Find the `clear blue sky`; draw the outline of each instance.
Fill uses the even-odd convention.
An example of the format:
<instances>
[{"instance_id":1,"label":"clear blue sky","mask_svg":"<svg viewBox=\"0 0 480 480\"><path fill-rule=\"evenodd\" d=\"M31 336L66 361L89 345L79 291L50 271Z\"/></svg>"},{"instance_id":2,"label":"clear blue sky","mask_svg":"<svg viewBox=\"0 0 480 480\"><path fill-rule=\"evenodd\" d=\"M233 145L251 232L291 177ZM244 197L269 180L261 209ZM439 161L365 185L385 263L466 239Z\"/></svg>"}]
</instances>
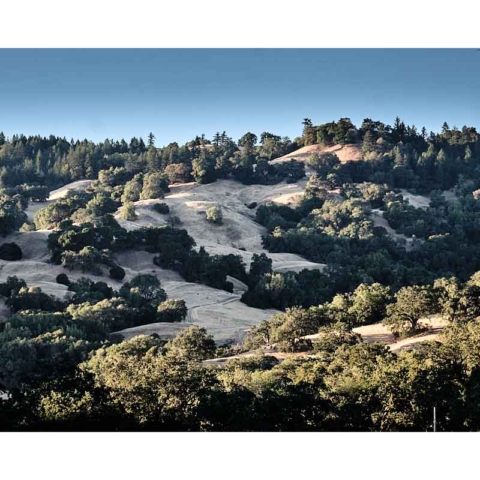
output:
<instances>
[{"instance_id":1,"label":"clear blue sky","mask_svg":"<svg viewBox=\"0 0 480 480\"><path fill-rule=\"evenodd\" d=\"M0 129L10 136L14 133L54 135L95 140L146 137L151 130L157 136L156 145L161 146L173 141L184 142L203 132L210 139L215 132L224 130L236 140L248 130L258 134L264 131L293 138L301 133L301 122L306 116L317 124L349 116L358 126L365 117L391 123L398 114L406 123L437 131L445 120L452 126L480 126L480 50L383 50L291 49L183 50L167 49L123 50L53 49L49 50L0 50Z\"/></svg>"}]
</instances>

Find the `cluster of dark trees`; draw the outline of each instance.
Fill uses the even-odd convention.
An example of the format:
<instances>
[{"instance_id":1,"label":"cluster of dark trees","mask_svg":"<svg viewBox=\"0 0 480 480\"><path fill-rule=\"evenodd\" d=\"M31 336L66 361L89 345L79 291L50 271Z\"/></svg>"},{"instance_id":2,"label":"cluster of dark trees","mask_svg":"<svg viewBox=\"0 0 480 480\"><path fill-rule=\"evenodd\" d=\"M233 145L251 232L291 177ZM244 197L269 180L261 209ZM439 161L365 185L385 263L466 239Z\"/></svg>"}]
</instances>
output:
<instances>
[{"instance_id":1,"label":"cluster of dark trees","mask_svg":"<svg viewBox=\"0 0 480 480\"><path fill-rule=\"evenodd\" d=\"M107 139L103 142L97 143L86 140L68 141L64 138L52 136L48 137L17 135L7 138L0 131L0 188L13 188L19 185L29 185L32 198L42 199L42 187L55 187L80 179L97 179L101 171L119 168L124 169L132 178L137 174L163 174L171 183L195 180L201 183L208 183L220 178L232 177L247 183L275 183L285 178L292 179L302 174L303 166L296 163L278 166L269 165L268 161L293 151L299 146L288 139L265 132L258 139L256 135L247 133L235 143L225 132L216 134L212 140L207 140L203 135L181 146L175 143L159 149L154 146L155 137L151 133L146 145L142 139L132 138L128 144L125 140L115 141ZM253 167L260 162L257 169Z\"/></svg>"},{"instance_id":2,"label":"cluster of dark trees","mask_svg":"<svg viewBox=\"0 0 480 480\"><path fill-rule=\"evenodd\" d=\"M249 349L275 344L279 349L287 351L309 349L310 356L289 358L281 362L268 354L230 360L222 369L201 362L222 352L203 328L195 326L184 330L173 340L166 342L152 336L140 336L120 343L115 337L105 340L97 324L108 328L126 314L122 310L152 297L160 301L159 312L165 304L164 295L149 282L140 281L136 287L126 286L124 294L92 303L78 303L91 286L74 286L79 298L62 311L22 310L14 314L0 333L0 380L2 389L7 392L0 401L0 425L3 430L123 430L242 431L432 431L432 410L436 407L438 431L467 431L480 429L479 393L480 389L480 283L478 273L464 283L453 277L442 279L427 287L405 288L393 296L389 289L378 284L360 286L351 295L339 295L331 302L306 309L294 308L251 331L243 347ZM442 342L426 342L417 349L394 354L381 344L363 344L350 327L383 319L388 324L415 329L409 318L418 319L433 312L441 313L449 322L443 333ZM21 282L10 278L0 289L3 294L15 295ZM303 338L312 333L319 333L314 341ZM130 295L142 297L131 300Z\"/></svg>"},{"instance_id":3,"label":"cluster of dark trees","mask_svg":"<svg viewBox=\"0 0 480 480\"><path fill-rule=\"evenodd\" d=\"M84 330L78 335L87 340L98 339L103 340L114 331L144 324L167 321L181 322L186 316L185 304L182 300L180 304L170 301L166 304L167 296L156 276L149 274L139 274L129 281L124 283L118 291L101 281L95 282L89 278L83 277L76 281L71 282L66 274L62 274L57 277L57 282L67 286L69 291L74 293L65 300L61 300L45 293L38 287L28 287L24 280L19 279L15 276L7 278L6 282L0 284L0 295L6 297L6 304L13 313L50 312L60 312L72 314L73 321L80 308L85 310L85 322L72 324ZM166 311L176 304L178 308L175 314ZM8 328L8 323L2 324L4 329Z\"/></svg>"},{"instance_id":4,"label":"cluster of dark trees","mask_svg":"<svg viewBox=\"0 0 480 480\"><path fill-rule=\"evenodd\" d=\"M438 279L432 284L401 287L395 294L391 288L378 283L368 284L362 283L353 292L335 295L331 301L306 308L297 307L287 308L285 313L275 315L271 320L263 322L250 330L244 343L243 350L248 351L260 348L274 346L277 350L289 352L300 351L310 351L319 347L308 336L321 332L323 334L333 328L348 332L353 328L374 323L383 322L397 338L419 333L425 329L420 319L433 315L439 315L450 322L474 322L480 315L480 277L478 272L462 284L456 277ZM321 335L315 340L321 340Z\"/></svg>"},{"instance_id":5,"label":"cluster of dark trees","mask_svg":"<svg viewBox=\"0 0 480 480\"><path fill-rule=\"evenodd\" d=\"M52 254L51 259L52 263L61 264L71 270L78 270L98 275L102 275L104 267L109 269L110 276L117 280L123 279L125 273L115 260L115 253L127 250L143 250L156 254L153 260L157 266L177 271L187 281L205 284L215 288L233 291L233 284L226 279L229 275L242 280L247 277L242 257L238 255L210 255L202 248L195 250L195 242L184 229L179 229L166 225L155 228L151 227L128 231L119 225L111 213L100 217L96 217L94 221L77 225L67 219L60 221L56 229L48 236L48 246Z\"/></svg>"},{"instance_id":6,"label":"cluster of dark trees","mask_svg":"<svg viewBox=\"0 0 480 480\"><path fill-rule=\"evenodd\" d=\"M0 389L4 392L13 392L24 383L42 381L46 378L55 379L87 358L87 354L103 345L108 340L113 342L120 341L109 334L122 329L154 322L182 322L187 314L184 300L169 300L156 275L144 274L138 275L127 282L117 291L108 286L105 282L94 282L86 277L71 283L65 274L56 280L67 285L72 294L67 300L60 300L43 292L39 287L28 287L24 281L15 277L8 277L6 281L0 284L0 294L6 298L6 304L11 310L13 314L8 320L0 325Z\"/></svg>"},{"instance_id":7,"label":"cluster of dark trees","mask_svg":"<svg viewBox=\"0 0 480 480\"><path fill-rule=\"evenodd\" d=\"M302 136L295 139L296 145L313 145L318 144L326 146L360 143L364 144L367 149L372 147L373 143L386 143L390 144L409 143L416 147L421 146L426 142L432 142L442 141L449 144L464 144L478 141L478 134L475 128L464 126L461 130L456 127L450 128L448 124L444 122L440 133L428 132L424 126L419 131L415 125L410 126L405 124L400 118L396 117L393 126L380 122L365 117L360 127L355 126L349 118L340 118L339 120L315 126L310 119L306 118L302 121L303 129Z\"/></svg>"},{"instance_id":8,"label":"cluster of dark trees","mask_svg":"<svg viewBox=\"0 0 480 480\"><path fill-rule=\"evenodd\" d=\"M320 166L316 170L322 178L328 180L332 187L339 186L345 183L359 183L367 181L399 188L406 188L426 193L436 189L446 190L455 186L459 180L467 178L474 182L476 190L480 187L480 172L478 168L480 157L480 136L474 127L464 127L460 130L455 127L451 128L444 122L441 133L427 133L424 127L419 133L414 126L408 126L397 117L393 126L386 125L381 122L365 119L360 128L355 127L348 118L314 127L309 119L305 119L303 135L295 141L300 144L309 145L318 144L326 146L356 143L362 148L363 159L340 164L333 153L326 153L312 160L312 167Z\"/></svg>"},{"instance_id":9,"label":"cluster of dark trees","mask_svg":"<svg viewBox=\"0 0 480 480\"><path fill-rule=\"evenodd\" d=\"M337 293L352 291L360 284L377 282L391 287L396 291L404 286L423 285L433 282L437 278L455 276L464 281L480 269L479 224L479 205L473 185L469 182L458 184L456 201L448 201L438 192L432 193L430 207L424 209L414 208L399 194L382 185L369 182L342 185L340 192L343 198L327 194L328 185L317 175L312 175L308 183L305 196L296 207L267 204L257 208L257 221L267 228L268 233L263 239L265 247L271 252L286 252L299 254L312 261L326 264L324 271L311 271L278 273L267 272L243 298L250 305L265 308L273 307L283 309L297 305L306 307L330 299ZM371 213L374 208L389 222L391 228L412 238L407 242L391 235L381 226L375 226Z\"/></svg>"}]
</instances>

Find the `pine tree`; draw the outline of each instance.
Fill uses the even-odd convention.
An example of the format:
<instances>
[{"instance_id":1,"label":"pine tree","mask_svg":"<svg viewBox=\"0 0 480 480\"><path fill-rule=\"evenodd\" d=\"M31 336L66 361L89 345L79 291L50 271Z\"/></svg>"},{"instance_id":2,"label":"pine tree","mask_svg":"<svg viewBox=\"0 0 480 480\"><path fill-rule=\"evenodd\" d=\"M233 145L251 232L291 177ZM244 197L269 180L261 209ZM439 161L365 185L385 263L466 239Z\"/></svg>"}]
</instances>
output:
<instances>
[{"instance_id":1,"label":"pine tree","mask_svg":"<svg viewBox=\"0 0 480 480\"><path fill-rule=\"evenodd\" d=\"M312 145L316 143L317 139L315 128L314 128L311 120L307 118L305 118L302 123L302 125L304 125L303 133L303 137L304 145Z\"/></svg>"},{"instance_id":2,"label":"pine tree","mask_svg":"<svg viewBox=\"0 0 480 480\"><path fill-rule=\"evenodd\" d=\"M219 132L215 132L217 133L214 135L212 143L216 146L218 147L220 144L221 140L221 136Z\"/></svg>"},{"instance_id":3,"label":"pine tree","mask_svg":"<svg viewBox=\"0 0 480 480\"><path fill-rule=\"evenodd\" d=\"M43 158L42 153L39 149L38 151L35 160L35 173L38 175L43 175L44 171L43 170Z\"/></svg>"},{"instance_id":4,"label":"pine tree","mask_svg":"<svg viewBox=\"0 0 480 480\"><path fill-rule=\"evenodd\" d=\"M148 136L148 147L154 147L155 139L156 138L154 134L151 131Z\"/></svg>"},{"instance_id":5,"label":"pine tree","mask_svg":"<svg viewBox=\"0 0 480 480\"><path fill-rule=\"evenodd\" d=\"M156 172L156 171L160 171L161 167L161 162L156 148L152 146L150 146L146 154L146 161L148 170Z\"/></svg>"},{"instance_id":6,"label":"pine tree","mask_svg":"<svg viewBox=\"0 0 480 480\"><path fill-rule=\"evenodd\" d=\"M228 143L228 137L226 133L226 131L223 131L221 135L220 142L221 145L224 146Z\"/></svg>"}]
</instances>

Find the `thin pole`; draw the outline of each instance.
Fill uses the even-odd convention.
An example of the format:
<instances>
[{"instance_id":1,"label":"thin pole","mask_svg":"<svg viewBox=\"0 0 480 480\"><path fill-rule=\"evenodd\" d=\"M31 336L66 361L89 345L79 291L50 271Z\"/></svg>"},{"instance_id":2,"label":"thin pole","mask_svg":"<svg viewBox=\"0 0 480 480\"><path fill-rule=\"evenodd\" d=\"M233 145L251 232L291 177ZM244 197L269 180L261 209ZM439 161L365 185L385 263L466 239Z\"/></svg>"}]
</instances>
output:
<instances>
[{"instance_id":1,"label":"thin pole","mask_svg":"<svg viewBox=\"0 0 480 480\"><path fill-rule=\"evenodd\" d=\"M433 407L433 431L436 432L436 407Z\"/></svg>"}]
</instances>

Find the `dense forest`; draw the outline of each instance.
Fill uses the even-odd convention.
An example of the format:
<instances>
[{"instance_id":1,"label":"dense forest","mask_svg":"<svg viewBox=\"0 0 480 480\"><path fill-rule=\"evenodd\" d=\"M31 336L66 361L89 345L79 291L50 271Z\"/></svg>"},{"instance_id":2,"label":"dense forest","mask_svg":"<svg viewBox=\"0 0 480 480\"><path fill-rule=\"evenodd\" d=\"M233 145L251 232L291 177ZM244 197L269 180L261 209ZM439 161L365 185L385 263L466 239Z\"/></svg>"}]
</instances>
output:
<instances>
[{"instance_id":1,"label":"dense forest","mask_svg":"<svg viewBox=\"0 0 480 480\"><path fill-rule=\"evenodd\" d=\"M439 134L407 125L397 117L392 126L366 118L358 128L346 117L320 126L305 118L302 135L293 140L265 132L258 137L249 131L236 142L223 131L210 140L201 135L181 146L175 142L158 149L153 133L145 140L68 141L64 138L0 134L0 235L48 230L49 261L66 269L56 280L68 288L69 295L60 300L12 275L0 284L0 293L10 314L0 325L0 430L362 431L424 431L432 428L432 408L438 408L438 430L459 431L480 429L480 221L480 136L472 126L460 129L444 124ZM268 254L254 254L250 266L238 255L212 255L195 242L164 202L151 207L169 220L167 225L126 230L113 215L119 211L122 219L135 221L135 201L164 198L173 183L196 182L203 185L228 178L247 185L294 184L308 175L305 192L295 205L250 204L257 223L265 227L263 245L269 253L295 253L326 266L323 270L275 273ZM192 325L167 342L156 334L125 340L115 331L156 322L182 323L188 314L184 300L169 298L156 275L137 275L128 282L116 255L129 250L152 252L154 265L177 272L183 279L232 293L231 276L248 286L241 300L252 307L282 311L249 331L242 345L218 345L206 329ZM424 342L415 349L394 353L380 343L365 344L353 328L383 322L398 340L424 332L421 318L436 314L448 322L439 341ZM45 201L53 189L84 178L93 181L84 192L70 191L66 196L39 209L30 221L25 212L29 205ZM275 164L273 160L314 144L324 148L303 162L293 158ZM342 161L328 146L354 145L361 150L361 159ZM22 249L9 240L0 245L1 261L21 261ZM416 208L406 199L405 192L428 195L430 202L427 208ZM219 368L205 361L250 352L256 355L234 358ZM222 210L214 206L205 217L214 226L222 223ZM103 271L122 285L116 290L100 279ZM373 215L382 218L396 235L374 222ZM274 351L286 355L281 360L266 353ZM86 275L75 280L68 276L75 271Z\"/></svg>"},{"instance_id":2,"label":"dense forest","mask_svg":"<svg viewBox=\"0 0 480 480\"><path fill-rule=\"evenodd\" d=\"M264 131L259 137L249 131L236 142L224 132L216 134L211 141L199 136L182 146L172 143L162 148L155 148L155 136L150 133L146 144L142 139L132 138L129 142L108 140L97 144L86 140L68 141L64 138L16 135L8 139L0 131L0 187L7 189L26 184L54 187L79 179L96 179L102 170L124 169L124 180L131 179L137 174L162 173L171 183L194 181L208 183L220 178L233 178L246 183L262 183L278 181L285 178L291 181L302 175L302 167L295 162L284 165L271 165L267 161L283 156L301 147L316 144L327 146L331 145L362 144L364 161L346 164L339 168L325 166L323 170L331 183L359 182L369 180L375 183L385 183L391 187L410 188L423 192L454 187L462 177L475 181L478 176L477 166L479 157L478 144L479 135L474 127L450 128L446 122L438 134L404 124L398 117L392 126L366 118L358 129L346 117L338 121L316 126L308 119L304 120L303 134L293 141Z\"/></svg>"}]
</instances>

